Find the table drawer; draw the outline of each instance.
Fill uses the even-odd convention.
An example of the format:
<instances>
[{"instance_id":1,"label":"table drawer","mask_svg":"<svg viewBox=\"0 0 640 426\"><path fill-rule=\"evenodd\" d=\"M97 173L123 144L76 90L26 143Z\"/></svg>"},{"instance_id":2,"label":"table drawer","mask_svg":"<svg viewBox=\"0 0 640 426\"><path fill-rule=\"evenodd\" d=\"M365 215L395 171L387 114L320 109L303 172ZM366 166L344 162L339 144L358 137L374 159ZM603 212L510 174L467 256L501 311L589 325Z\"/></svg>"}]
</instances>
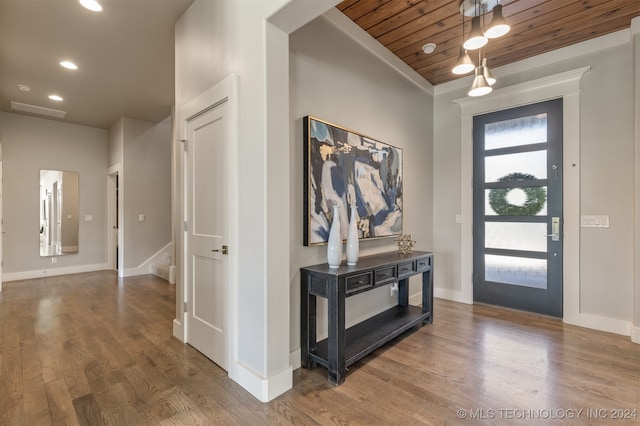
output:
<instances>
[{"instance_id":1,"label":"table drawer","mask_svg":"<svg viewBox=\"0 0 640 426\"><path fill-rule=\"evenodd\" d=\"M416 271L419 272L423 272L431 269L431 264L432 258L430 257L426 257L428 258L418 259L416 262Z\"/></svg>"},{"instance_id":2,"label":"table drawer","mask_svg":"<svg viewBox=\"0 0 640 426\"><path fill-rule=\"evenodd\" d=\"M386 283L390 281L394 280L396 275L395 266L390 267L381 268L374 271L374 280L376 285Z\"/></svg>"},{"instance_id":3,"label":"table drawer","mask_svg":"<svg viewBox=\"0 0 640 426\"><path fill-rule=\"evenodd\" d=\"M373 286L372 273L368 273L364 274L351 276L346 278L346 285L345 290L346 294L348 294L368 288Z\"/></svg>"},{"instance_id":4,"label":"table drawer","mask_svg":"<svg viewBox=\"0 0 640 426\"><path fill-rule=\"evenodd\" d=\"M405 276L413 275L413 274L415 270L415 263L416 262L412 261L411 262L407 262L399 264L397 268L398 268L398 278L401 278Z\"/></svg>"}]
</instances>

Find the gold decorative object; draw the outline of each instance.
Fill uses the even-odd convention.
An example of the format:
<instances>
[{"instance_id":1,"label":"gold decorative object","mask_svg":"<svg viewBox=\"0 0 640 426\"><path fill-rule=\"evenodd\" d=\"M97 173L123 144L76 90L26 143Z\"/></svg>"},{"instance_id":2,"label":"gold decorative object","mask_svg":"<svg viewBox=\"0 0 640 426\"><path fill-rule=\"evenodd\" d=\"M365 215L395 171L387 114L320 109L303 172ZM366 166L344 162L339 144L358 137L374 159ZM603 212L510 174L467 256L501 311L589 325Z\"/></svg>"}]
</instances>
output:
<instances>
[{"instance_id":1,"label":"gold decorative object","mask_svg":"<svg viewBox=\"0 0 640 426\"><path fill-rule=\"evenodd\" d=\"M397 240L399 254L411 254L413 246L416 244L416 241L413 241L410 234L399 234Z\"/></svg>"}]
</instances>

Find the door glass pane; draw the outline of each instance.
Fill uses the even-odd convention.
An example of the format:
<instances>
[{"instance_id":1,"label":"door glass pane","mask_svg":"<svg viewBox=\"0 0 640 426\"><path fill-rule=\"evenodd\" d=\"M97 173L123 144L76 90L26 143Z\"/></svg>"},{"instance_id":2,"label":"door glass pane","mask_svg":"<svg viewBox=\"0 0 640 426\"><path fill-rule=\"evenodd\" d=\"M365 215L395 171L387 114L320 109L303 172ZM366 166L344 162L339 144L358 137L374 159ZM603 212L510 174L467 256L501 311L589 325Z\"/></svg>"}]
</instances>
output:
<instances>
[{"instance_id":1,"label":"door glass pane","mask_svg":"<svg viewBox=\"0 0 640 426\"><path fill-rule=\"evenodd\" d=\"M542 187L506 188L502 189L489 189L485 190L485 215L529 216L542 216L547 215L547 186Z\"/></svg>"},{"instance_id":2,"label":"door glass pane","mask_svg":"<svg viewBox=\"0 0 640 426\"><path fill-rule=\"evenodd\" d=\"M547 251L546 223L527 223L505 222L485 222L485 247L490 248L512 250L521 250L543 252Z\"/></svg>"},{"instance_id":3,"label":"door glass pane","mask_svg":"<svg viewBox=\"0 0 640 426\"><path fill-rule=\"evenodd\" d=\"M485 255L485 281L489 281L508 284L545 289L547 288L547 263L546 259L536 259L494 255Z\"/></svg>"},{"instance_id":4,"label":"door glass pane","mask_svg":"<svg viewBox=\"0 0 640 426\"><path fill-rule=\"evenodd\" d=\"M531 179L530 175L535 179L547 179L547 150L538 150L511 154L491 156L485 157L485 182L495 182L509 180L516 180Z\"/></svg>"},{"instance_id":5,"label":"door glass pane","mask_svg":"<svg viewBox=\"0 0 640 426\"><path fill-rule=\"evenodd\" d=\"M540 114L485 124L485 150L547 142L547 113Z\"/></svg>"}]
</instances>

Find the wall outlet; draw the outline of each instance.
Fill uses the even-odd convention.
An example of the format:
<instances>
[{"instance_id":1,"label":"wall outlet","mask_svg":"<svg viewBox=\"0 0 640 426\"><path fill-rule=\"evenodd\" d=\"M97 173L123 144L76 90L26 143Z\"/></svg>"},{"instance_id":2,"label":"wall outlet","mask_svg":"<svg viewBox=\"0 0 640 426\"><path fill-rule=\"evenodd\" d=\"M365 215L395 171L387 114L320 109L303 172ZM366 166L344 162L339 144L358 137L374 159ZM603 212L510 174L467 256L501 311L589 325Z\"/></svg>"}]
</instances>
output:
<instances>
[{"instance_id":1,"label":"wall outlet","mask_svg":"<svg viewBox=\"0 0 640 426\"><path fill-rule=\"evenodd\" d=\"M51 257L51 263L53 264L57 263L57 257Z\"/></svg>"}]
</instances>

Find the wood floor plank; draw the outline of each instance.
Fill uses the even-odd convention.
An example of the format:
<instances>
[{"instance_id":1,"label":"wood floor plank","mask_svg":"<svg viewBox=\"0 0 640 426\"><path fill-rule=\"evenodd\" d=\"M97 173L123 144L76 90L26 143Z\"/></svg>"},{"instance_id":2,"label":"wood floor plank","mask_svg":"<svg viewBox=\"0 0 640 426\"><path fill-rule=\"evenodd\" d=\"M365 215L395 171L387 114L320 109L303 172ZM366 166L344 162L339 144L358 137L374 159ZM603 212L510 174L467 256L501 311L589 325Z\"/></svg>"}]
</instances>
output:
<instances>
[{"instance_id":1,"label":"wood floor plank","mask_svg":"<svg viewBox=\"0 0 640 426\"><path fill-rule=\"evenodd\" d=\"M51 419L51 423L54 425L78 425L80 424L76 415L74 405L68 393L67 387L63 380L46 383L46 390Z\"/></svg>"},{"instance_id":2,"label":"wood floor plank","mask_svg":"<svg viewBox=\"0 0 640 426\"><path fill-rule=\"evenodd\" d=\"M175 307L175 287L153 276L119 278L109 270L96 272L5 283L0 298L0 425L21 426L56 424L107 425L443 425L523 424L614 425L640 424L640 347L627 337L570 326L549 317L480 305L467 305L436 299L433 324L415 328L349 367L345 383L337 388L328 382L326 368L294 371L294 388L268 403L261 403L228 377L227 373L190 346L171 336ZM514 410L583 410L581 417L548 419L514 419ZM597 417L593 414L611 414L617 409L636 410L636 417L625 421ZM473 417L461 419L459 410Z\"/></svg>"}]
</instances>

